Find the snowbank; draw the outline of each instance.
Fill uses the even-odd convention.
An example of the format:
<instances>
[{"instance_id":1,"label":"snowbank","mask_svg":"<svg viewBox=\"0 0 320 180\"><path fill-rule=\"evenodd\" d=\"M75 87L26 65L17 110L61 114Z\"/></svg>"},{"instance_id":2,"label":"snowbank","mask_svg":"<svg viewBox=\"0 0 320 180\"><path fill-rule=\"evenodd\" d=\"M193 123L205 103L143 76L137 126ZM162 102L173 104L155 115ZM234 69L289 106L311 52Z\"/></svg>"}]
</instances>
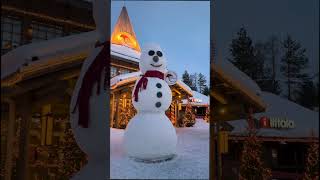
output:
<instances>
[{"instance_id":1,"label":"snowbank","mask_svg":"<svg viewBox=\"0 0 320 180\"><path fill-rule=\"evenodd\" d=\"M111 150L110 163L110 167L111 179L183 179L209 179L209 125L203 120L197 119L195 127L187 128L176 128L178 139L178 145L177 147L178 155L172 160L159 163L146 163L136 162L126 157L123 150L123 136L124 130L115 129L111 128L110 135Z\"/></svg>"},{"instance_id":2,"label":"snowbank","mask_svg":"<svg viewBox=\"0 0 320 180\"><path fill-rule=\"evenodd\" d=\"M312 111L301 106L286 99L268 92L262 92L261 96L263 100L267 103L267 107L266 112L262 113L258 113L254 115L258 120L261 116L274 117L282 117L282 118L286 117L290 120L294 121L296 127L292 129L271 129L261 128L259 131L259 135L263 136L276 137L301 138L310 137L312 129L318 138L319 136L319 116L318 112ZM247 124L246 120L238 120L234 121L227 122L235 128L231 133L233 135L244 135L246 131Z\"/></svg>"}]
</instances>

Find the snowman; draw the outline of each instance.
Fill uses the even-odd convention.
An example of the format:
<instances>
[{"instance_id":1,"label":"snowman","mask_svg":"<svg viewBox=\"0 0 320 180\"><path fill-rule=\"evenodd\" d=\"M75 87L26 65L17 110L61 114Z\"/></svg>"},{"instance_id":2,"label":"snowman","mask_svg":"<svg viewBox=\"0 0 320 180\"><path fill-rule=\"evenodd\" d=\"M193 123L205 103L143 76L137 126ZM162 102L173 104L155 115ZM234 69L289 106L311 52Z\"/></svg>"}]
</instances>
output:
<instances>
[{"instance_id":1,"label":"snowman","mask_svg":"<svg viewBox=\"0 0 320 180\"><path fill-rule=\"evenodd\" d=\"M106 10L108 7L108 0L93 0L93 15L96 25L96 37L97 43L92 44L92 51L82 65L81 71L73 92L70 105L70 123L77 143L83 152L85 152L88 158L88 163L71 179L76 180L86 180L91 179L102 180L107 178L108 169L105 169L109 166L108 141L106 137L109 131L108 113L109 105L109 94L107 86L109 82L106 78L108 73L108 54L110 50L110 42L106 40L108 39L107 32L110 32L106 22L108 18L108 13Z\"/></svg>"},{"instance_id":2,"label":"snowman","mask_svg":"<svg viewBox=\"0 0 320 180\"><path fill-rule=\"evenodd\" d=\"M172 99L172 95L171 90L168 84L173 85L176 80L176 73L167 70L166 59L160 46L156 44L147 44L142 50L139 66L142 75L136 82L133 91L132 97L133 107L137 110L137 114L129 121L124 134L124 145L125 151L129 157L134 158L135 160L147 162L154 162L172 159L176 153L177 138L175 129L169 119L166 115L165 112L170 106Z\"/></svg>"}]
</instances>

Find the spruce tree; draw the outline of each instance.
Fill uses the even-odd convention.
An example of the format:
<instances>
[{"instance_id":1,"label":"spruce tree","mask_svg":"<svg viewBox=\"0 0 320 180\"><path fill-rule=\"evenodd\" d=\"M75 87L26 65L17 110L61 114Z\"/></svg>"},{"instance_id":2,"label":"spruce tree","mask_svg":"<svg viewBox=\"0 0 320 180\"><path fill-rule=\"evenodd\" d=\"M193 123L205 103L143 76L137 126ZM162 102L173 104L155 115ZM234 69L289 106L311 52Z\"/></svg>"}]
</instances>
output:
<instances>
[{"instance_id":1,"label":"spruce tree","mask_svg":"<svg viewBox=\"0 0 320 180\"><path fill-rule=\"evenodd\" d=\"M292 37L288 35L284 41L282 42L282 46L284 50L284 54L281 59L281 69L280 69L283 75L286 79L285 82L287 85L287 96L289 100L294 100L293 97L293 91L295 87L296 89L296 85L300 84L307 78L307 74L302 72L306 67L308 62L308 58L306 56L306 49L302 47L300 43L292 39Z\"/></svg>"},{"instance_id":2,"label":"spruce tree","mask_svg":"<svg viewBox=\"0 0 320 180\"><path fill-rule=\"evenodd\" d=\"M317 94L317 89L313 82L314 81L309 80L305 80L300 86L299 90L297 90L297 103L305 107L314 110L312 109L316 106Z\"/></svg>"},{"instance_id":3,"label":"spruce tree","mask_svg":"<svg viewBox=\"0 0 320 180\"><path fill-rule=\"evenodd\" d=\"M278 80L277 79L277 68L278 70L277 62L279 57L280 49L280 42L278 38L274 35L272 35L265 43L265 48L266 56L267 60L266 61L267 65L269 65L268 71L270 79L269 88L267 91L278 95L281 93L281 88Z\"/></svg>"},{"instance_id":4,"label":"spruce tree","mask_svg":"<svg viewBox=\"0 0 320 180\"><path fill-rule=\"evenodd\" d=\"M197 83L199 88L198 91L201 93L203 93L206 86L206 81L207 83L206 78L202 73L199 73L198 78L198 79Z\"/></svg>"},{"instance_id":5,"label":"spruce tree","mask_svg":"<svg viewBox=\"0 0 320 180\"><path fill-rule=\"evenodd\" d=\"M185 70L182 76L182 81L187 85L190 87L192 86L192 81L191 81L189 73Z\"/></svg>"},{"instance_id":6,"label":"spruce tree","mask_svg":"<svg viewBox=\"0 0 320 180\"><path fill-rule=\"evenodd\" d=\"M193 73L195 74L190 75L191 84L190 88L194 91L198 91L197 84L198 86L197 80L198 82L197 75L198 77L197 73Z\"/></svg>"},{"instance_id":7,"label":"spruce tree","mask_svg":"<svg viewBox=\"0 0 320 180\"><path fill-rule=\"evenodd\" d=\"M253 79L257 79L256 75L257 71L256 69L257 65L256 60L254 53L254 47L251 39L248 35L246 30L243 26L237 34L237 38L233 39L231 44L230 51L232 56L231 61L237 68L246 74Z\"/></svg>"},{"instance_id":8,"label":"spruce tree","mask_svg":"<svg viewBox=\"0 0 320 180\"><path fill-rule=\"evenodd\" d=\"M210 94L210 91L208 86L206 85L203 91L203 94L207 96Z\"/></svg>"}]
</instances>

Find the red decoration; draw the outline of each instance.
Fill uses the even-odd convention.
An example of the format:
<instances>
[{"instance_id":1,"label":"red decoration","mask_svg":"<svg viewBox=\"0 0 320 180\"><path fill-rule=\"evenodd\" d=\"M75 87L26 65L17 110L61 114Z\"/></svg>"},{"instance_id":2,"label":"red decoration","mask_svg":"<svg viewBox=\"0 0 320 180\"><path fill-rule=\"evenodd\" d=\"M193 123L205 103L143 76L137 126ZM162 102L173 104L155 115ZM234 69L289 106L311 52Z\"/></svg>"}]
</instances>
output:
<instances>
[{"instance_id":1,"label":"red decoration","mask_svg":"<svg viewBox=\"0 0 320 180\"><path fill-rule=\"evenodd\" d=\"M110 61L110 57L109 53L110 49L110 41L107 41L103 43L98 42L96 43L95 48L102 46L104 46L103 47L90 66L84 76L82 82L79 92L76 105L75 106L73 112L74 113L77 106L78 106L79 110L79 119L78 124L84 128L88 128L89 120L89 100L92 94L92 89L95 83L97 83L97 89L96 94L99 95L100 93L101 74L105 69L104 90L107 90L107 85L111 84L110 83L109 77L110 71L108 67Z\"/></svg>"},{"instance_id":2,"label":"red decoration","mask_svg":"<svg viewBox=\"0 0 320 180\"><path fill-rule=\"evenodd\" d=\"M138 82L134 91L134 99L137 103L138 99L138 95L139 91L143 90L141 89L146 89L148 81L147 77L154 77L164 80L164 73L163 73L159 71L147 71Z\"/></svg>"}]
</instances>

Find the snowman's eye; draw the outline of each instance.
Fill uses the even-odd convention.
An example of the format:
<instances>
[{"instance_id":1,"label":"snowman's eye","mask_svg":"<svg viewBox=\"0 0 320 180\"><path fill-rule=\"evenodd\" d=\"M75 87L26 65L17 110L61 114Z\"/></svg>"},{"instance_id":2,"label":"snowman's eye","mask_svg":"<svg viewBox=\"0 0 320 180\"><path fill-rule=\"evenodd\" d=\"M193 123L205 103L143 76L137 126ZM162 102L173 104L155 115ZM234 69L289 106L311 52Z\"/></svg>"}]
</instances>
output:
<instances>
[{"instance_id":1,"label":"snowman's eye","mask_svg":"<svg viewBox=\"0 0 320 180\"><path fill-rule=\"evenodd\" d=\"M161 51L157 51L157 55L160 57L162 57L162 52Z\"/></svg>"},{"instance_id":2,"label":"snowman's eye","mask_svg":"<svg viewBox=\"0 0 320 180\"><path fill-rule=\"evenodd\" d=\"M155 51L151 50L148 52L149 56L153 56L155 53Z\"/></svg>"}]
</instances>

